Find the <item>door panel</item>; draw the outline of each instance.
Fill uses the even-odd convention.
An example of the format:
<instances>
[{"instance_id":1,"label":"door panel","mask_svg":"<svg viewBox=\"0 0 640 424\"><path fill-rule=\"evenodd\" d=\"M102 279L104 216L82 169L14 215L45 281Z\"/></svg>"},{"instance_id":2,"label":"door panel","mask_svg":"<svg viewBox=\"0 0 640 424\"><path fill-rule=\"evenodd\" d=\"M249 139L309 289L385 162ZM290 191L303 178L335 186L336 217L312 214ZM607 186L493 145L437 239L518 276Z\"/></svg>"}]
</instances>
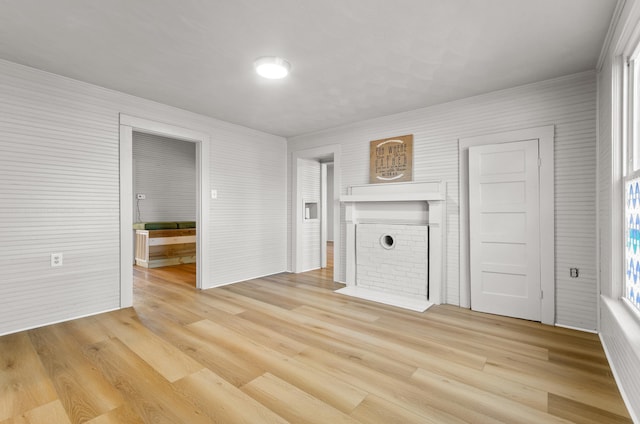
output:
<instances>
[{"instance_id":1,"label":"door panel","mask_svg":"<svg viewBox=\"0 0 640 424\"><path fill-rule=\"evenodd\" d=\"M527 285L526 276L521 268L520 272L512 273L500 272L504 270L497 270L498 272L494 272L486 271L482 272L482 292L489 295L502 296L523 297L527 295Z\"/></svg>"},{"instance_id":2,"label":"door panel","mask_svg":"<svg viewBox=\"0 0 640 424\"><path fill-rule=\"evenodd\" d=\"M522 180L518 182L504 182L486 183L481 186L482 193L481 194L483 201L489 204L497 204L522 203L526 201L525 196L525 184Z\"/></svg>"},{"instance_id":3,"label":"door panel","mask_svg":"<svg viewBox=\"0 0 640 424\"><path fill-rule=\"evenodd\" d=\"M485 263L492 263L497 265L526 266L526 248L524 244L506 243L495 242L493 243L485 243L481 253L481 260Z\"/></svg>"},{"instance_id":4,"label":"door panel","mask_svg":"<svg viewBox=\"0 0 640 424\"><path fill-rule=\"evenodd\" d=\"M538 144L536 139L532 140L473 147L469 148L469 192L471 305L473 310L540 321L541 307L540 299L539 204Z\"/></svg>"}]
</instances>

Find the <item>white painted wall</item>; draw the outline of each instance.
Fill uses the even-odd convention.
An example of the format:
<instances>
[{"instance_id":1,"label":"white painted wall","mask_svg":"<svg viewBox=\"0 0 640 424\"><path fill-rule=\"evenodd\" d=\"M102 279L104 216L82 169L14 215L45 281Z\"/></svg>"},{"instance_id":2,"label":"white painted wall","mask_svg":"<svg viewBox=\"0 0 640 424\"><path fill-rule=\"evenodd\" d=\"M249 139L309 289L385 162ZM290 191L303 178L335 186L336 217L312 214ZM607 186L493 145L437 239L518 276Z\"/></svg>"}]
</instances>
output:
<instances>
[{"instance_id":1,"label":"white painted wall","mask_svg":"<svg viewBox=\"0 0 640 424\"><path fill-rule=\"evenodd\" d=\"M156 135L134 132L132 140L133 156L133 201L134 207L133 222L166 221L196 221L196 144L191 142L176 140ZM136 193L143 193L147 197L143 200L136 200ZM140 217L138 220L138 208Z\"/></svg>"},{"instance_id":2,"label":"white painted wall","mask_svg":"<svg viewBox=\"0 0 640 424\"><path fill-rule=\"evenodd\" d=\"M447 184L446 239L446 302L453 304L459 303L458 178L458 139L461 138L555 124L556 280L557 320L559 324L588 329L596 329L596 234L594 230L596 222L596 80L594 71L565 77L483 95L441 105L365 121L312 134L292 138L288 140L288 152L334 144L341 144L342 166L335 169L336 175L341 175L341 194L345 194L347 186L369 183L369 141L405 134L414 134L414 181L443 179ZM569 267L579 267L581 276L576 279L569 278ZM344 211L342 207L341 216L341 238L345 238ZM338 275L343 282L346 274L342 268ZM339 253L344 260L345 248Z\"/></svg>"},{"instance_id":3,"label":"white painted wall","mask_svg":"<svg viewBox=\"0 0 640 424\"><path fill-rule=\"evenodd\" d=\"M0 60L0 253L2 276L0 287L0 335L107 310L119 308L119 113L141 117L209 134L211 140L210 163L210 188L218 190L218 200L210 200L210 268L206 274L205 286L218 285L280 272L286 270L286 140L280 138L150 101ZM64 252L64 267L51 269L49 255L54 252Z\"/></svg>"},{"instance_id":4,"label":"white painted wall","mask_svg":"<svg viewBox=\"0 0 640 424\"><path fill-rule=\"evenodd\" d=\"M303 219L302 224L303 231L302 248L302 269L306 271L321 268L321 227L320 212L321 200L320 196L321 182L321 165L319 161L303 159L298 159L299 171L301 178L303 202L315 202L318 208L317 210L318 214L316 219Z\"/></svg>"},{"instance_id":5,"label":"white painted wall","mask_svg":"<svg viewBox=\"0 0 640 424\"><path fill-rule=\"evenodd\" d=\"M620 109L622 92L621 77L623 64L621 58L626 45L632 44L633 32L639 41L637 31L640 27L640 0L628 0L619 3L609 32L608 40L603 47L598 70L598 226L599 239L598 252L600 295L600 336L619 388L631 415L636 423L640 423L640 382L637 378L640 374L640 316L621 300L624 277L623 253L622 196L622 126Z\"/></svg>"}]
</instances>

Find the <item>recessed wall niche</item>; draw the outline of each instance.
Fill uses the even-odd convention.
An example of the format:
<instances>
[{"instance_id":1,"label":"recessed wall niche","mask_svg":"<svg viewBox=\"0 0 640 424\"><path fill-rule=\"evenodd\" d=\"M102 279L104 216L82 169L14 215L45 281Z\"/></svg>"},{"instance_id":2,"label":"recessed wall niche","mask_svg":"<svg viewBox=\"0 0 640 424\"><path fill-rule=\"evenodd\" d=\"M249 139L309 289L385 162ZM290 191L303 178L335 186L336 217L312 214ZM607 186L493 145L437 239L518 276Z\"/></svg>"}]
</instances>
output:
<instances>
[{"instance_id":1,"label":"recessed wall niche","mask_svg":"<svg viewBox=\"0 0 640 424\"><path fill-rule=\"evenodd\" d=\"M313 220L318 219L318 203L316 202L306 202L305 200L304 205L304 219L307 220Z\"/></svg>"}]
</instances>

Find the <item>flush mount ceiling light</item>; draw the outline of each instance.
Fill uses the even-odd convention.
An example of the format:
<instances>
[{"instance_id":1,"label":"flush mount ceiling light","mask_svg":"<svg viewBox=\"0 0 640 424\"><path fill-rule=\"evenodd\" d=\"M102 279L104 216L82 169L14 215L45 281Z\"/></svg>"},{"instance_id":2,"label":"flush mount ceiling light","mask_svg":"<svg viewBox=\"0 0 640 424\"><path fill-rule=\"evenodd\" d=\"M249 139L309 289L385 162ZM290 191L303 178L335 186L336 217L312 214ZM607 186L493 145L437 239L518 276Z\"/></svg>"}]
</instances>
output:
<instances>
[{"instance_id":1,"label":"flush mount ceiling light","mask_svg":"<svg viewBox=\"0 0 640 424\"><path fill-rule=\"evenodd\" d=\"M274 56L270 56L266 57L259 57L254 63L255 71L264 78L273 79L280 79L286 77L291 69L291 65L285 59Z\"/></svg>"}]
</instances>

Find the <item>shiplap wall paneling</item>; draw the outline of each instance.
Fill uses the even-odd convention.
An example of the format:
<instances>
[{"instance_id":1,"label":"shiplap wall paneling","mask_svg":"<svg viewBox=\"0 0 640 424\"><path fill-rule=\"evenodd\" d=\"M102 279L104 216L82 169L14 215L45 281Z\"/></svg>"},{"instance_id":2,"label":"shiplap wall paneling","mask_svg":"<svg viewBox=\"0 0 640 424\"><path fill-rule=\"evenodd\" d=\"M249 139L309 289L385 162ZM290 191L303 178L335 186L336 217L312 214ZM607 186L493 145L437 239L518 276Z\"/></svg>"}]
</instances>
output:
<instances>
[{"instance_id":1,"label":"shiplap wall paneling","mask_svg":"<svg viewBox=\"0 0 640 424\"><path fill-rule=\"evenodd\" d=\"M557 137L555 141L556 239L556 298L557 322L564 325L588 329L596 328L596 278L594 262L596 257L595 206L596 72L587 72L478 96L437 106L365 121L316 133L290 138L288 142L289 152L332 144L341 144L342 166L334 171L341 174L341 194L345 194L347 186L368 183L369 141L404 134L414 134L414 181L441 179L447 183L446 240L446 268L444 277L446 282L447 303L459 304L458 157L457 139L462 138L549 125L555 125ZM581 268L579 279L570 279L568 265ZM341 211L341 238L344 243L344 207ZM341 269L339 276L343 282L345 269ZM345 251L342 247L340 255L345 260Z\"/></svg>"},{"instance_id":2,"label":"shiplap wall paneling","mask_svg":"<svg viewBox=\"0 0 640 424\"><path fill-rule=\"evenodd\" d=\"M218 190L220 197L211 203L210 234L211 255L208 285L218 285L284 271L286 267L286 140L281 138L150 101L5 61L0 59L0 184L0 266L2 270L0 289L0 334L119 308L119 113L140 117L210 134L211 187ZM57 268L50 268L50 253L64 253L64 266Z\"/></svg>"},{"instance_id":3,"label":"shiplap wall paneling","mask_svg":"<svg viewBox=\"0 0 640 424\"><path fill-rule=\"evenodd\" d=\"M593 86L591 110L585 110L585 114L590 113L592 118L556 126L555 141L555 182L556 260L556 274L557 322L562 325L590 330L597 330L597 309L598 295L597 288L596 245L597 233L595 229L596 223L596 132L595 85ZM579 278L571 278L569 270L573 267L579 268Z\"/></svg>"},{"instance_id":4,"label":"shiplap wall paneling","mask_svg":"<svg viewBox=\"0 0 640 424\"><path fill-rule=\"evenodd\" d=\"M637 317L632 316L633 312L617 299L604 298L602 306L601 337L605 350L621 392L629 411L636 423L640 422L640 381L637 377L640 373L640 340L637 333L638 324Z\"/></svg>"},{"instance_id":5,"label":"shiplap wall paneling","mask_svg":"<svg viewBox=\"0 0 640 424\"><path fill-rule=\"evenodd\" d=\"M0 288L0 334L119 307L119 223L118 134L115 125L111 131L103 113L91 104L82 107L32 83L0 74L0 205L0 267L2 274ZM50 253L63 253L63 266L54 268L50 264Z\"/></svg>"},{"instance_id":6,"label":"shiplap wall paneling","mask_svg":"<svg viewBox=\"0 0 640 424\"><path fill-rule=\"evenodd\" d=\"M133 218L134 222L165 221L196 221L196 144L192 142L176 140L151 134L133 132L133 156L134 204L139 207L140 217L135 206ZM147 198L138 201L135 197L137 193L144 193Z\"/></svg>"},{"instance_id":7,"label":"shiplap wall paneling","mask_svg":"<svg viewBox=\"0 0 640 424\"><path fill-rule=\"evenodd\" d=\"M224 284L276 273L286 270L286 227L287 221L286 198L286 145L282 143L268 143L262 134L248 135L228 134L217 139L212 136L211 161L211 189L217 190L217 199L211 199L211 235L212 273L216 278L214 285ZM215 142L223 142L228 148L218 148Z\"/></svg>"}]
</instances>

